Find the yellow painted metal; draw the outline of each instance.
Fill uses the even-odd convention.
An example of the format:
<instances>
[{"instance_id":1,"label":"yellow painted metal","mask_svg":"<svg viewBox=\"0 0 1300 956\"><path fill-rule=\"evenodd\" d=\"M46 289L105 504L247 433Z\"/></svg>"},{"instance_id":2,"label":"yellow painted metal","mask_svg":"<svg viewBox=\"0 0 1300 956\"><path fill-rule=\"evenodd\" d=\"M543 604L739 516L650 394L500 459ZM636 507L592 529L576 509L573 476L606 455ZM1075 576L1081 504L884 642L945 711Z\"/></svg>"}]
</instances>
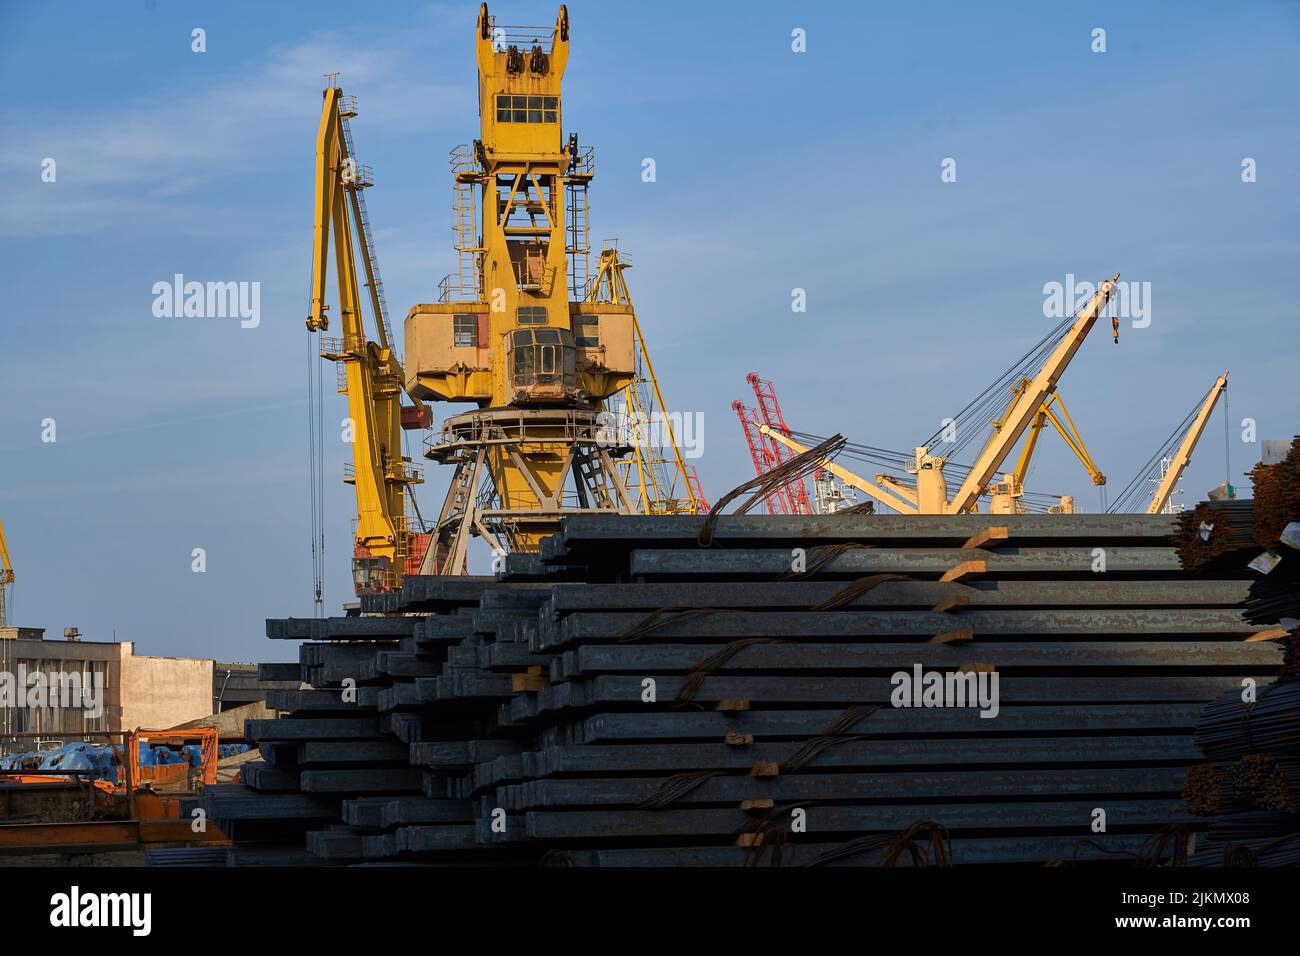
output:
<instances>
[{"instance_id":1,"label":"yellow painted metal","mask_svg":"<svg viewBox=\"0 0 1300 956\"><path fill-rule=\"evenodd\" d=\"M2 522L0 522L0 627L7 626L7 595L6 590L8 586L14 583L15 577L6 543Z\"/></svg>"},{"instance_id":2,"label":"yellow painted metal","mask_svg":"<svg viewBox=\"0 0 1300 956\"><path fill-rule=\"evenodd\" d=\"M1094 485L1106 485L1106 477L1095 464L1064 403L1057 392L1052 392L1034 415L1026 431L1026 438L1014 470L1006 475L1003 482L991 486L990 493L996 498L1003 494L1017 499L1023 494L1024 484L1042 430L1051 424L1086 469ZM1001 417L991 423L995 434L1000 431L1010 412L1031 382L1026 376L1010 389L1012 396ZM1020 513L1020 507L1008 509L1004 502L998 501L998 510L1008 513ZM1072 510L1072 501L1068 507Z\"/></svg>"},{"instance_id":3,"label":"yellow painted metal","mask_svg":"<svg viewBox=\"0 0 1300 956\"><path fill-rule=\"evenodd\" d=\"M830 472L845 483L859 490L874 500L903 514L916 514L921 513L913 502L899 497L884 486L887 482L892 489L897 487L893 479L877 484L859 476L828 459L824 459L819 462L819 466ZM759 426L759 431L763 434L798 453L808 452L809 448L765 423ZM909 491L909 498L914 497Z\"/></svg>"},{"instance_id":4,"label":"yellow painted metal","mask_svg":"<svg viewBox=\"0 0 1300 956\"><path fill-rule=\"evenodd\" d=\"M348 148L344 120L355 113L355 101L336 86L326 88L316 147L314 240L310 314L306 321L308 330L324 332L330 328L327 283L332 249L339 302L339 337L321 339L321 356L342 365L339 391L347 396L354 465L344 480L354 485L357 509L355 544L384 567L388 586L399 584L409 540L406 507L408 487L421 479L401 452L401 407L404 373L382 318L376 271L364 233L358 190L370 185ZM363 264L378 343L368 339L355 265L358 251Z\"/></svg>"},{"instance_id":5,"label":"yellow painted metal","mask_svg":"<svg viewBox=\"0 0 1300 956\"><path fill-rule=\"evenodd\" d=\"M667 408L639 322L633 309L632 315L633 331L640 366L635 380L615 397L625 400L628 420L637 426L660 423L672 458L657 452L659 433L650 441L634 441L632 456L620 463L628 490L636 492L638 508L643 514L696 514L703 510L688 476L680 445ZM616 247L601 250L598 268L587 300L593 303L606 302L631 307L632 303L624 272L632 265L621 258Z\"/></svg>"},{"instance_id":6,"label":"yellow painted metal","mask_svg":"<svg viewBox=\"0 0 1300 956\"><path fill-rule=\"evenodd\" d=\"M561 6L549 38L540 30L496 26L483 3L477 20L476 43L480 136L473 146L452 151L456 195L454 228L459 270L443 282L442 302L412 306L405 321L406 387L411 396L430 401L469 402L486 411L600 411L603 402L635 381L638 332L632 304L589 300L585 280L587 258L586 190L595 172L591 149L579 147L575 134L564 140L562 82L569 54L570 25L567 7ZM503 445L486 444L483 465L497 504L495 519L507 527L512 550L534 551L559 524L548 519L574 466L576 446L561 414L548 426L535 416L526 427L526 440ZM448 511L488 537L468 509Z\"/></svg>"},{"instance_id":7,"label":"yellow painted metal","mask_svg":"<svg viewBox=\"0 0 1300 956\"><path fill-rule=\"evenodd\" d=\"M943 471L945 458L931 455L925 446L915 448L913 462L907 469L916 482L914 491L890 476L878 475L873 483L825 459L818 464L876 501L904 514L956 514L977 512L980 496L992 492L991 513L1014 513L1020 509L1017 500L1023 492L1016 474L1006 475L1000 486L990 486L991 480L1015 446L1023 433L1030 428L1054 397L1057 382L1083 342L1115 288L1119 273L1099 285L1098 290L1032 379L1025 378L1013 392L1013 398L956 494L949 500ZM807 447L764 425L759 431L797 452L808 451ZM1068 434L1082 450L1082 444L1071 421ZM1067 412L1057 429L1067 436L1064 424L1069 421Z\"/></svg>"},{"instance_id":8,"label":"yellow painted metal","mask_svg":"<svg viewBox=\"0 0 1300 956\"><path fill-rule=\"evenodd\" d=\"M1222 393L1226 390L1229 372L1225 371L1215 382L1207 394L1197 414L1174 455L1146 510L1148 514L1158 514L1164 509L1180 477L1191 460L1191 456Z\"/></svg>"},{"instance_id":9,"label":"yellow painted metal","mask_svg":"<svg viewBox=\"0 0 1300 956\"><path fill-rule=\"evenodd\" d=\"M1119 274L1103 282L1094 295L1040 369L1015 399L1004 418L1002 426L986 445L945 509L947 513L961 513L975 507L980 495L1044 403L1053 393L1062 374L1082 344L1114 290Z\"/></svg>"}]
</instances>

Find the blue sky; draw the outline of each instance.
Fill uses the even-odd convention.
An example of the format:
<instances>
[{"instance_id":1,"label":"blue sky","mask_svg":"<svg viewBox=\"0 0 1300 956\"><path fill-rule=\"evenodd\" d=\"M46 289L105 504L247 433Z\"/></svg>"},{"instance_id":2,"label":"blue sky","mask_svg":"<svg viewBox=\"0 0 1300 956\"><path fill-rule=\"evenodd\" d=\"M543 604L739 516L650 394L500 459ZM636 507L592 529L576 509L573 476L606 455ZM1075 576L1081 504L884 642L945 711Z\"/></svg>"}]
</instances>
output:
<instances>
[{"instance_id":1,"label":"blue sky","mask_svg":"<svg viewBox=\"0 0 1300 956\"><path fill-rule=\"evenodd\" d=\"M596 238L616 238L637 264L628 279L671 407L705 414L702 480L713 498L753 474L729 402L747 397L746 372L773 378L794 428L904 450L923 440L1045 332L1043 283L1111 275L1152 284L1151 327L1124 330L1118 348L1100 326L1062 381L1061 393L1116 492L1226 367L1232 472L1241 484L1259 449L1239 441L1240 419L1255 417L1261 439L1300 432L1296 300L1300 3L574 3L564 119L598 157L591 211ZM313 152L323 73L335 71L362 107L353 127L359 153L378 178L367 196L391 309L398 318L414 303L436 301L438 280L452 268L447 150L477 135L472 32L478 4L190 3L0 3L0 166L9 189L0 216L6 306L0 352L0 506L17 570L15 623L137 642L137 652L244 660L290 659L263 637L263 617L311 613L305 382ZM153 317L151 285L178 272L193 280L261 282L262 325ZM341 443L327 455L329 603L349 600L351 497L340 479L347 450ZM1041 446L1029 485L1100 505L1078 462L1049 434ZM1219 411L1185 481L1189 503L1225 477L1223 417ZM503 22L552 24L554 3L491 4ZM435 511L447 478L432 471L420 501ZM808 312L790 312L792 288L807 289ZM207 53L191 53L192 28L207 30ZM207 549L207 573L190 572L194 547ZM957 159L957 182L939 181L943 158ZM1106 29L1107 52L1090 52L1092 28ZM793 28L807 30L807 53L790 51ZM1243 157L1257 161L1258 182L1241 182ZM58 422L58 442L40 442L44 418ZM657 182L641 182L642 158L656 159ZM57 160L57 182L41 182L43 158Z\"/></svg>"}]
</instances>

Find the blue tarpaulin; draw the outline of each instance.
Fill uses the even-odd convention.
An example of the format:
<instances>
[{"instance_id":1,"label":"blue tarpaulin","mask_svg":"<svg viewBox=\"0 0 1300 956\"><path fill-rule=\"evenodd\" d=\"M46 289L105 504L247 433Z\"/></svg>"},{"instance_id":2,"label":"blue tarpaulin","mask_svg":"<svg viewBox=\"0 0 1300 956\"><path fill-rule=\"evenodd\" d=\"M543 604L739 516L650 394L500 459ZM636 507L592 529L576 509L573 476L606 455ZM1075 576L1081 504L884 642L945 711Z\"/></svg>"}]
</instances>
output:
<instances>
[{"instance_id":1,"label":"blue tarpaulin","mask_svg":"<svg viewBox=\"0 0 1300 956\"><path fill-rule=\"evenodd\" d=\"M33 760L37 761L35 770L79 770L96 771L93 775L96 779L115 781L117 777L117 764L110 745L82 742L67 744L54 751L11 754L0 759L0 770L14 770ZM140 765L144 767L173 765L187 763L197 768L201 765L201 746L196 744L186 745L178 751L162 745L151 747L140 741ZM245 753L249 748L248 744L218 744L218 759Z\"/></svg>"}]
</instances>

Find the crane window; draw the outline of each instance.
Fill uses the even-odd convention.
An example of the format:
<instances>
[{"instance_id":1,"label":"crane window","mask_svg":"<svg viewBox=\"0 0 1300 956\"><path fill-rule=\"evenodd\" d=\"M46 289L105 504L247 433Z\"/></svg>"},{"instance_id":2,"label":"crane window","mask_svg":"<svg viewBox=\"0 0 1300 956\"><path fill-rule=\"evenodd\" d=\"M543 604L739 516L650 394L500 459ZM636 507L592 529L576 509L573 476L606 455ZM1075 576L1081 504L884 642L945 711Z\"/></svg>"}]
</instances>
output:
<instances>
[{"instance_id":1,"label":"crane window","mask_svg":"<svg viewBox=\"0 0 1300 956\"><path fill-rule=\"evenodd\" d=\"M453 346L460 348L464 347L473 348L478 348L478 320L475 314L455 314L454 319L454 332Z\"/></svg>"},{"instance_id":2,"label":"crane window","mask_svg":"<svg viewBox=\"0 0 1300 956\"><path fill-rule=\"evenodd\" d=\"M573 316L573 330L576 337L575 343L578 348L596 348L600 347L599 336L599 317L594 315L580 315Z\"/></svg>"},{"instance_id":3,"label":"crane window","mask_svg":"<svg viewBox=\"0 0 1300 956\"><path fill-rule=\"evenodd\" d=\"M558 123L558 97L554 96L499 94L496 97L496 118L498 123Z\"/></svg>"},{"instance_id":4,"label":"crane window","mask_svg":"<svg viewBox=\"0 0 1300 956\"><path fill-rule=\"evenodd\" d=\"M572 335L568 330L552 329L532 330L516 330L511 337L512 344L510 362L513 384L517 388L560 385L571 388L575 380L575 352Z\"/></svg>"},{"instance_id":5,"label":"crane window","mask_svg":"<svg viewBox=\"0 0 1300 956\"><path fill-rule=\"evenodd\" d=\"M547 324L547 311L545 307L529 306L519 307L517 311L517 320L519 325L543 325Z\"/></svg>"}]
</instances>

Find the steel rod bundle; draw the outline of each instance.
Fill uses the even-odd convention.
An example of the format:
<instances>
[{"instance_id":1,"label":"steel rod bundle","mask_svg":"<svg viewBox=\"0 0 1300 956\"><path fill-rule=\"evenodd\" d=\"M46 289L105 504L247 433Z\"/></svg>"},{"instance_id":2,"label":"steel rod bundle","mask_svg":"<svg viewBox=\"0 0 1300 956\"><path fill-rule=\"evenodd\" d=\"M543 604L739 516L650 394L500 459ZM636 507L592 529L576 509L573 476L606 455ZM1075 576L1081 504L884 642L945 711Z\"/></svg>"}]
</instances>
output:
<instances>
[{"instance_id":1,"label":"steel rod bundle","mask_svg":"<svg viewBox=\"0 0 1300 956\"><path fill-rule=\"evenodd\" d=\"M1252 806L1262 809L1279 811L1294 814L1300 811L1300 759L1268 754L1251 754L1240 758L1235 767L1235 784L1237 792L1242 794Z\"/></svg>"},{"instance_id":2,"label":"steel rod bundle","mask_svg":"<svg viewBox=\"0 0 1300 956\"><path fill-rule=\"evenodd\" d=\"M1228 500L1216 502L1200 502L1194 509L1179 516L1173 538L1181 566L1187 571L1204 571L1243 567L1246 561L1240 559L1247 554L1253 556L1259 550L1255 543L1252 500Z\"/></svg>"},{"instance_id":3,"label":"steel rod bundle","mask_svg":"<svg viewBox=\"0 0 1300 956\"><path fill-rule=\"evenodd\" d=\"M1188 813L1200 816L1213 816L1236 809L1246 809L1246 805L1238 798L1236 782L1231 765L1207 763L1194 766L1188 770L1186 784L1183 791L1184 805Z\"/></svg>"},{"instance_id":4,"label":"steel rod bundle","mask_svg":"<svg viewBox=\"0 0 1300 956\"><path fill-rule=\"evenodd\" d=\"M1259 504L1253 517L1254 537L1261 548L1274 548L1287 524L1300 521L1300 435L1293 440L1289 453L1283 461L1273 465L1257 464L1251 473L1256 499Z\"/></svg>"}]
</instances>

